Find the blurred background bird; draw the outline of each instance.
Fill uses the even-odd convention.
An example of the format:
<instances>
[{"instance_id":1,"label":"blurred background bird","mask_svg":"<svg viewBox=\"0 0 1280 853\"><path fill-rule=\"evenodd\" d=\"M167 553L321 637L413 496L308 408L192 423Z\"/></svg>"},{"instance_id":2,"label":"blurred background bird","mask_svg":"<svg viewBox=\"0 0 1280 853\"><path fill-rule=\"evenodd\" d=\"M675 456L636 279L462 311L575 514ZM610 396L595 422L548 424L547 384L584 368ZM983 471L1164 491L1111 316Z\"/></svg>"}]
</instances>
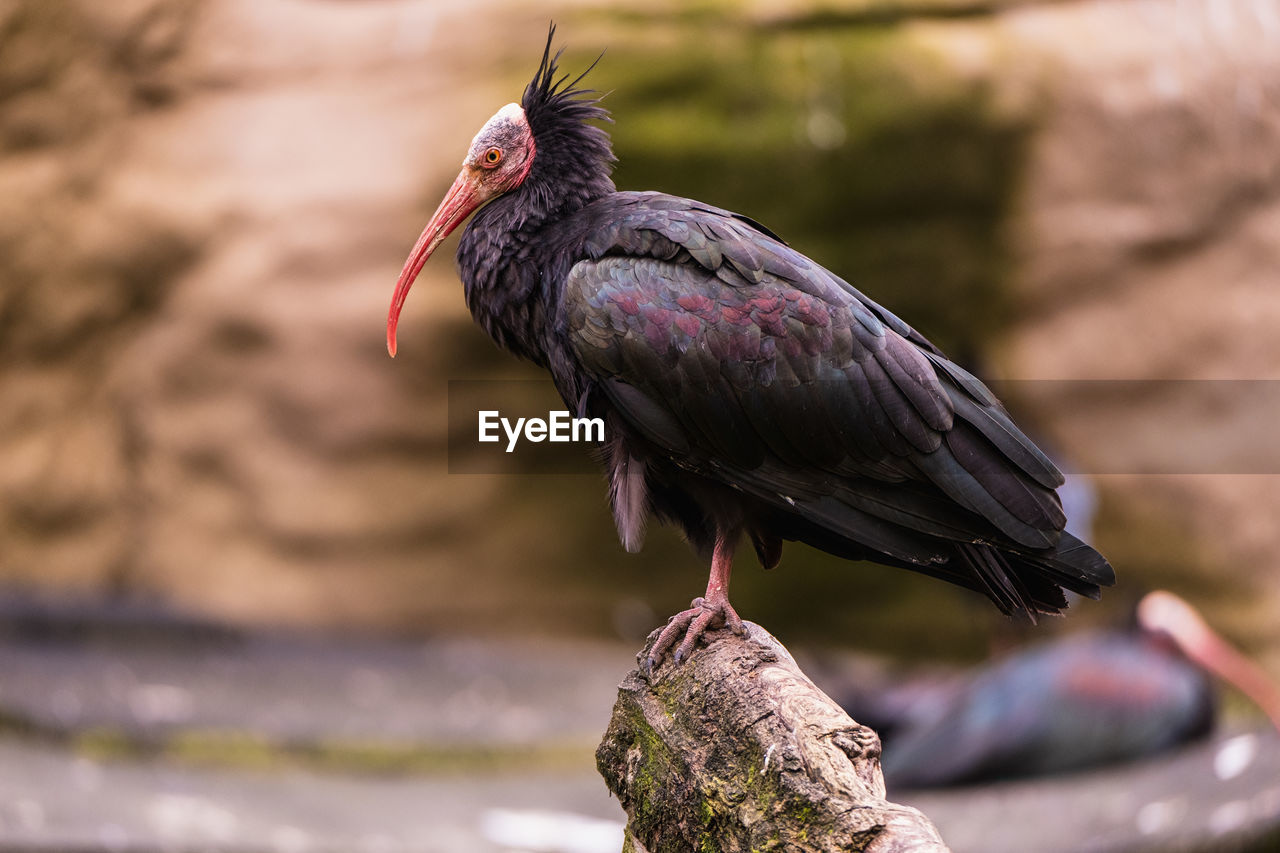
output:
<instances>
[{"instance_id":1,"label":"blurred background bird","mask_svg":"<svg viewBox=\"0 0 1280 853\"><path fill-rule=\"evenodd\" d=\"M988 665L961 675L928 678L896 684L876 680L859 683L844 694L842 702L855 719L878 730L884 740L883 770L890 790L939 787L1081 771L1155 756L1211 734L1216 718L1218 680L1248 696L1280 732L1280 685L1213 631L1186 601L1163 590L1142 597L1127 630L1078 633L1002 655Z\"/></svg>"}]
</instances>

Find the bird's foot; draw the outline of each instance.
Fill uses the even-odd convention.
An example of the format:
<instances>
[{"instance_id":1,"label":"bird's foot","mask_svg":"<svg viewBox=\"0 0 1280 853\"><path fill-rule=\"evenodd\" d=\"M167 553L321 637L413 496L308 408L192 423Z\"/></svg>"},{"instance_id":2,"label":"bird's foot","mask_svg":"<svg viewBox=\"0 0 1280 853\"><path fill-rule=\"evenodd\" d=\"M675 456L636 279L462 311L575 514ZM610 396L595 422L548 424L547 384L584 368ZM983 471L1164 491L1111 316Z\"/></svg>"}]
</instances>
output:
<instances>
[{"instance_id":1,"label":"bird's foot","mask_svg":"<svg viewBox=\"0 0 1280 853\"><path fill-rule=\"evenodd\" d=\"M698 641L707 630L728 627L736 634L744 637L748 634L742 620L730 604L726 595L709 599L701 597L692 600L690 608L674 615L660 633L649 654L646 663L646 670L649 674L665 657L668 651L680 641L674 655L674 663L678 665L690 656Z\"/></svg>"}]
</instances>

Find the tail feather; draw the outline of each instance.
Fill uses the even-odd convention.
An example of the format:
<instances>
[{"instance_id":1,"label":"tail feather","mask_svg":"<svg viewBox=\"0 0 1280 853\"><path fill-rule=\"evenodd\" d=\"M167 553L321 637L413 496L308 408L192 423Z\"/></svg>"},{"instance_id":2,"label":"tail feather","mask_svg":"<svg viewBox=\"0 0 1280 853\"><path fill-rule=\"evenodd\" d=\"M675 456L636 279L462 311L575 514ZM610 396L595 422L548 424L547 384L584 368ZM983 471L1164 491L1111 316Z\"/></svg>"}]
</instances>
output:
<instances>
[{"instance_id":1,"label":"tail feather","mask_svg":"<svg viewBox=\"0 0 1280 853\"><path fill-rule=\"evenodd\" d=\"M984 544L960 544L957 549L960 557L981 584L981 589L1004 613L1023 613L1035 621L1036 614L1058 614L1068 605L1063 589L1094 599L1100 598L1101 587L1113 585L1116 577L1110 564L1092 547L1064 532L1057 546L1053 550L1039 551L1008 550Z\"/></svg>"},{"instance_id":2,"label":"tail feather","mask_svg":"<svg viewBox=\"0 0 1280 853\"><path fill-rule=\"evenodd\" d=\"M1066 577L1074 577L1079 580L1081 588L1071 587L1075 592L1097 599L1100 586L1113 586L1116 580L1114 569L1098 551L1071 534L1064 531L1055 549L1049 554L1037 555L1032 559L1045 568L1066 573Z\"/></svg>"}]
</instances>

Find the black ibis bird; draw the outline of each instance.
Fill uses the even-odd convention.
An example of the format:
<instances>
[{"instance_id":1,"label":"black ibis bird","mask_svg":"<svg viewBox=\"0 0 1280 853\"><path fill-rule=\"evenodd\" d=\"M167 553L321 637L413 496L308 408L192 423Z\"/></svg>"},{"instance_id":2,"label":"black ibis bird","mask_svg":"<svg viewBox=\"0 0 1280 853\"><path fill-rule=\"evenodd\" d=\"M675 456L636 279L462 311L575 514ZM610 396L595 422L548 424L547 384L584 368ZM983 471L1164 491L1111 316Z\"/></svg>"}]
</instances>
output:
<instances>
[{"instance_id":1,"label":"black ibis bird","mask_svg":"<svg viewBox=\"0 0 1280 853\"><path fill-rule=\"evenodd\" d=\"M732 562L738 541L745 535L766 569L778 565L784 541L802 541L844 558L868 560L925 573L979 591L1007 613L1056 613L1066 606L1063 588L1095 598L1115 577L1099 553L1063 530L1059 471L1013 422L988 389L895 315L749 217L671 194L618 191L610 178L614 158L610 138L598 123L609 118L595 93L558 74L552 27L540 64L520 102L504 105L475 135L458 175L410 253L397 282L388 318L388 351L395 356L397 319L413 281L439 243L474 212L458 247L458 268L472 316L500 346L547 369L570 411L604 419L611 504L621 542L631 552L641 547L648 517L676 524L711 567L706 593L669 621L652 650L651 666L678 644L674 659L686 658L708 627L744 629L727 596Z\"/></svg>"},{"instance_id":2,"label":"black ibis bird","mask_svg":"<svg viewBox=\"0 0 1280 853\"><path fill-rule=\"evenodd\" d=\"M856 719L876 729L884 738L883 771L890 788L931 788L1076 771L1149 757L1209 734L1214 723L1216 702L1211 675L1233 686L1255 702L1280 730L1280 690L1266 674L1219 636L1188 603L1169 592L1157 590L1139 601L1131 629L1079 634L1017 652L959 678L909 681L894 687L860 685L843 703Z\"/></svg>"}]
</instances>

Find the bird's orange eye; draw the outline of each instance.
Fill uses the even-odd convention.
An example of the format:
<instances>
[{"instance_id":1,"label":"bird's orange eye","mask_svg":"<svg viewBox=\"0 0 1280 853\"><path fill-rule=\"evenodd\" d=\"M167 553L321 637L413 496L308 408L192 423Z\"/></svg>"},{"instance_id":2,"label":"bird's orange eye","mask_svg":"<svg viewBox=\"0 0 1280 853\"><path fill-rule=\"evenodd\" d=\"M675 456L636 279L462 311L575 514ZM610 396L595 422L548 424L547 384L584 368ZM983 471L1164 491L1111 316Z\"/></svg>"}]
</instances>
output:
<instances>
[{"instance_id":1,"label":"bird's orange eye","mask_svg":"<svg viewBox=\"0 0 1280 853\"><path fill-rule=\"evenodd\" d=\"M502 152L499 148L493 147L487 150L484 155L483 160L485 166L490 167L496 166L502 160Z\"/></svg>"}]
</instances>

